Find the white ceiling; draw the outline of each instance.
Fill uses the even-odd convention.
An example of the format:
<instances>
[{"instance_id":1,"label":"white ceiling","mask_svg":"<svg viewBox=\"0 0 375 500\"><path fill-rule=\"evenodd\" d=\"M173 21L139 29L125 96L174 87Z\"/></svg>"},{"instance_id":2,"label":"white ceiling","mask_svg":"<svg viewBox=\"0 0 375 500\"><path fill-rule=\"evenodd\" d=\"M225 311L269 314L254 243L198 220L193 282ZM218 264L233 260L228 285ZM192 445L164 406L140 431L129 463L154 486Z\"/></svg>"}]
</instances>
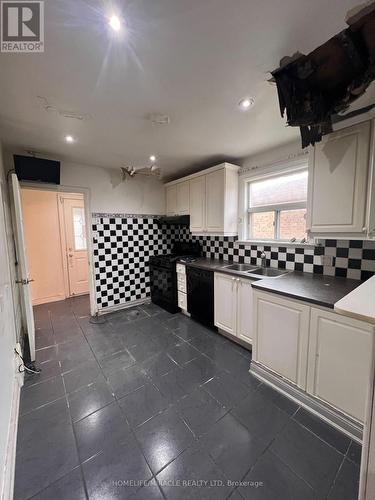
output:
<instances>
[{"instance_id":1,"label":"white ceiling","mask_svg":"<svg viewBox=\"0 0 375 500\"><path fill-rule=\"evenodd\" d=\"M98 0L49 0L45 2L46 17L45 54L0 54L0 135L7 145L44 152L59 159L107 167L118 167L124 164L146 165L150 153L157 154L165 179L208 166L224 159L238 159L293 140L299 136L298 129L287 128L279 113L276 88L268 83L269 71L277 67L281 57L299 51L307 53L345 27L345 13L359 0L164 0L102 1ZM114 8L120 9L128 26L123 37L117 37L107 29L106 18ZM37 96L43 96L55 107L91 115L85 121L78 121L44 111ZM148 113L168 113L172 122L166 126L154 126L146 118ZM245 114L236 105L246 95L255 96L255 106ZM65 144L63 137L68 133L78 137L74 145Z\"/></svg>"}]
</instances>

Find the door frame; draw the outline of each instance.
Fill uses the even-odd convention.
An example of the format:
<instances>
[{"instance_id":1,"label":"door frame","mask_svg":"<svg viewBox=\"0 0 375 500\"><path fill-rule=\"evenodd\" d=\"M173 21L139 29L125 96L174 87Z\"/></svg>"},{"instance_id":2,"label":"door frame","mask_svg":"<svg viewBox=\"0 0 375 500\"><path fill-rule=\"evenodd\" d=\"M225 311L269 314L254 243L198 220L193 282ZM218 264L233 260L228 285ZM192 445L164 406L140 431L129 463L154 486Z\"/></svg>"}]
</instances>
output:
<instances>
[{"instance_id":1,"label":"door frame","mask_svg":"<svg viewBox=\"0 0 375 500\"><path fill-rule=\"evenodd\" d=\"M98 307L96 302L95 283L95 278L93 240L91 218L91 192L89 188L77 187L73 186L73 187L62 185L51 185L43 183L20 181L20 187L30 189L56 192L63 194L83 194L85 211L86 226L87 249L89 268L89 286L90 308L90 313L93 317L98 313ZM66 291L70 289L67 287ZM64 277L64 283L66 278Z\"/></svg>"},{"instance_id":2,"label":"door frame","mask_svg":"<svg viewBox=\"0 0 375 500\"><path fill-rule=\"evenodd\" d=\"M60 230L60 237L62 257L62 261L64 280L65 295L67 299L68 298L81 295L82 294L71 295L70 290L69 276L69 272L67 258L67 249L66 226L64 209L64 205L61 200L68 199L73 199L82 200L81 193L76 192L72 193L71 192L67 193L60 192L58 195L58 211ZM85 210L86 228L87 226L87 215ZM86 208L85 198L83 196L84 206ZM89 252L89 247L87 243L87 255ZM87 229L86 231L86 240L87 238ZM90 288L89 291L90 294Z\"/></svg>"}]
</instances>

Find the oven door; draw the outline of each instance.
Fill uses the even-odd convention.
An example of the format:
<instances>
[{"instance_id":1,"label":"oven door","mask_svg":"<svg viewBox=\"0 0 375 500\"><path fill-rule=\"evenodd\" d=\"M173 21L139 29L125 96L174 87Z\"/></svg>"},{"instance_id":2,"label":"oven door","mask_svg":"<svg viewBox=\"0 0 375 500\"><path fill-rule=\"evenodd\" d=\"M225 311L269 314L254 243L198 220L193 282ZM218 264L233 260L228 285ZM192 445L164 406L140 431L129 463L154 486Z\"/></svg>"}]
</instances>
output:
<instances>
[{"instance_id":1,"label":"oven door","mask_svg":"<svg viewBox=\"0 0 375 500\"><path fill-rule=\"evenodd\" d=\"M175 269L167 268L150 264L150 276L151 298L152 302L172 313L178 312L179 310L177 303L177 279Z\"/></svg>"}]
</instances>

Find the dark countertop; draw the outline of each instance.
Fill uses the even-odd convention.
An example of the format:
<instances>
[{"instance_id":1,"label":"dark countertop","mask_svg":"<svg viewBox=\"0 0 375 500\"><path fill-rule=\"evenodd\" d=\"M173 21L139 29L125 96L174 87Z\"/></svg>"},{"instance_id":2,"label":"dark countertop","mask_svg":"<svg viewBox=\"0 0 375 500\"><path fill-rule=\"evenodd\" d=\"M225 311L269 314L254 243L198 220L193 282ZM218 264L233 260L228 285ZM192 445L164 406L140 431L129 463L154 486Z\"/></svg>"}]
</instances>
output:
<instances>
[{"instance_id":1,"label":"dark countertop","mask_svg":"<svg viewBox=\"0 0 375 500\"><path fill-rule=\"evenodd\" d=\"M263 291L270 292L333 309L334 304L363 283L361 280L357 280L339 277L328 276L294 271L279 277L273 278L261 278L255 279L254 276L225 269L224 267L233 263L231 262L214 259L201 258L196 261L191 263L184 263L188 267L192 267L225 273L254 280L252 284L253 288Z\"/></svg>"},{"instance_id":2,"label":"dark countertop","mask_svg":"<svg viewBox=\"0 0 375 500\"><path fill-rule=\"evenodd\" d=\"M253 288L264 291L276 293L288 297L302 300L333 309L335 303L362 284L362 280L358 280L329 276L294 271L290 273L274 279L263 279L252 284Z\"/></svg>"},{"instance_id":3,"label":"dark countertop","mask_svg":"<svg viewBox=\"0 0 375 500\"><path fill-rule=\"evenodd\" d=\"M225 261L217 259L201 258L189 263L182 262L180 262L188 267L192 267L202 269L215 271L216 270L223 267L223 266L230 265L232 262ZM220 273L224 270L220 269ZM229 274L235 274L230 272L229 272Z\"/></svg>"}]
</instances>

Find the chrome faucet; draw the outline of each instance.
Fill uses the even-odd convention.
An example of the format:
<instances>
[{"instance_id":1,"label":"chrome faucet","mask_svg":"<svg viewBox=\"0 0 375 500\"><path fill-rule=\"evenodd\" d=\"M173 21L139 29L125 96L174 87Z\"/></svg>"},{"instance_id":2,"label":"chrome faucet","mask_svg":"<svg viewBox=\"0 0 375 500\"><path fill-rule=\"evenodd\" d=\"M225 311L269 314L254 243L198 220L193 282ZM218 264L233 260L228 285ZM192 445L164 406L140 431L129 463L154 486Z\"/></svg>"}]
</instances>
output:
<instances>
[{"instance_id":1,"label":"chrome faucet","mask_svg":"<svg viewBox=\"0 0 375 500\"><path fill-rule=\"evenodd\" d=\"M267 266L266 257L266 253L263 251L260 256L261 260L261 267L266 268Z\"/></svg>"}]
</instances>

